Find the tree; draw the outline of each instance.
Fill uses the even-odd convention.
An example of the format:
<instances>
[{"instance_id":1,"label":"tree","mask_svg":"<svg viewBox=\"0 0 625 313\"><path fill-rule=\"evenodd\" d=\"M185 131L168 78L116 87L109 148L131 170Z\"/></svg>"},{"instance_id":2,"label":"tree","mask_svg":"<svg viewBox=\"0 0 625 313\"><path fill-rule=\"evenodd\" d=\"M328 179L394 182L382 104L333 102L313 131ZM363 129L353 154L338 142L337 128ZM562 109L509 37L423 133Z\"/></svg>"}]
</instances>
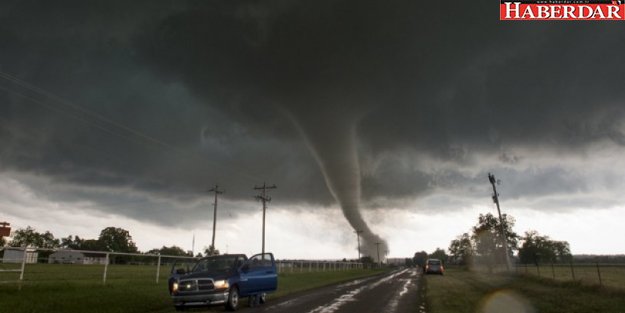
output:
<instances>
[{"instance_id":1,"label":"tree","mask_svg":"<svg viewBox=\"0 0 625 313\"><path fill-rule=\"evenodd\" d=\"M106 249L99 240L92 239L88 239L86 240L82 240L79 247L80 250L99 251L106 251Z\"/></svg>"},{"instance_id":2,"label":"tree","mask_svg":"<svg viewBox=\"0 0 625 313\"><path fill-rule=\"evenodd\" d=\"M471 237L468 233L464 233L453 240L452 240L448 249L451 256L450 261L456 264L463 265L467 265L471 263L475 253Z\"/></svg>"},{"instance_id":3,"label":"tree","mask_svg":"<svg viewBox=\"0 0 625 313\"><path fill-rule=\"evenodd\" d=\"M6 243L6 239L3 238L5 237L0 236L0 247L4 247L5 246L7 242Z\"/></svg>"},{"instance_id":4,"label":"tree","mask_svg":"<svg viewBox=\"0 0 625 313\"><path fill-rule=\"evenodd\" d=\"M107 227L101 231L100 235L98 239L99 245L107 251L116 252L134 253L138 251L138 250L129 232L121 228Z\"/></svg>"},{"instance_id":5,"label":"tree","mask_svg":"<svg viewBox=\"0 0 625 313\"><path fill-rule=\"evenodd\" d=\"M557 260L560 262L571 262L573 258L573 257L570 251L570 246L568 242L566 241L553 241L553 244L556 251Z\"/></svg>"},{"instance_id":6,"label":"tree","mask_svg":"<svg viewBox=\"0 0 625 313\"><path fill-rule=\"evenodd\" d=\"M374 264L373 258L369 256L362 256L360 260L360 262L366 265L369 265Z\"/></svg>"},{"instance_id":7,"label":"tree","mask_svg":"<svg viewBox=\"0 0 625 313\"><path fill-rule=\"evenodd\" d=\"M62 248L78 250L83 249L82 246L85 240L81 239L79 236L75 236L69 235L68 237L62 238L61 239L60 247Z\"/></svg>"},{"instance_id":8,"label":"tree","mask_svg":"<svg viewBox=\"0 0 625 313\"><path fill-rule=\"evenodd\" d=\"M413 259L409 258L405 258L404 265L407 267L412 267L414 266Z\"/></svg>"},{"instance_id":9,"label":"tree","mask_svg":"<svg viewBox=\"0 0 625 313\"><path fill-rule=\"evenodd\" d=\"M45 233L41 233L37 232L33 227L28 226L24 229L19 229L14 232L14 236L9 245L13 247L29 247L44 248L49 249L58 248L60 244L59 240L54 238L54 236L51 232L47 231Z\"/></svg>"},{"instance_id":10,"label":"tree","mask_svg":"<svg viewBox=\"0 0 625 313\"><path fill-rule=\"evenodd\" d=\"M175 246L168 247L164 246L160 249L154 249L149 252L156 253L154 252L162 254L160 255L180 256L188 256L188 253L181 248L177 246L173 245Z\"/></svg>"},{"instance_id":11,"label":"tree","mask_svg":"<svg viewBox=\"0 0 625 313\"><path fill-rule=\"evenodd\" d=\"M552 240L547 236L542 236L536 231L527 231L523 237L521 237L522 244L519 250L519 258L522 263L526 264L531 263L538 264L542 262L563 262L570 261L572 258L568 242L564 241L556 241Z\"/></svg>"},{"instance_id":12,"label":"tree","mask_svg":"<svg viewBox=\"0 0 625 313\"><path fill-rule=\"evenodd\" d=\"M442 260L443 264L446 264L448 257L448 256L444 250L440 248L436 248L436 249L433 253L429 255L430 258Z\"/></svg>"},{"instance_id":13,"label":"tree","mask_svg":"<svg viewBox=\"0 0 625 313\"><path fill-rule=\"evenodd\" d=\"M421 267L423 267L428 257L428 256L427 252L423 251L422 251L414 253L413 262L416 266Z\"/></svg>"},{"instance_id":14,"label":"tree","mask_svg":"<svg viewBox=\"0 0 625 313\"><path fill-rule=\"evenodd\" d=\"M518 235L512 229L515 223L514 218L502 213L503 227L505 234L505 239L502 237L501 230L502 225L498 219L490 213L484 214L480 214L478 218L478 224L473 227L473 233L472 237L474 244L476 255L482 263L487 265L491 269L494 264L506 263L506 259L504 243L508 246L509 257L512 257L512 252L517 249L518 241Z\"/></svg>"},{"instance_id":15,"label":"tree","mask_svg":"<svg viewBox=\"0 0 625 313\"><path fill-rule=\"evenodd\" d=\"M216 249L215 248L213 245L208 246L210 247L205 248L204 253L207 256L219 255L220 253L220 251Z\"/></svg>"}]
</instances>

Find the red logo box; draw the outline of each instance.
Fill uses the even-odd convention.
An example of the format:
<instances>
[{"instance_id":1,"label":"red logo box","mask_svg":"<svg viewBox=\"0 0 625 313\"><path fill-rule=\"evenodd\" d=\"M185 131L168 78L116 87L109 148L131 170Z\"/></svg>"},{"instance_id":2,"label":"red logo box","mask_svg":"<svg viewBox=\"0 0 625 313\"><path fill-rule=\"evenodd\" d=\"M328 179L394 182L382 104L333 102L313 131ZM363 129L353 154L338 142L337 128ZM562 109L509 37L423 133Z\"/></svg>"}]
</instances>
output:
<instances>
[{"instance_id":1,"label":"red logo box","mask_svg":"<svg viewBox=\"0 0 625 313\"><path fill-rule=\"evenodd\" d=\"M588 0L555 0L533 1L511 1L501 0L500 5L500 20L598 20L605 21L616 20L625 21L625 0L602 0L598 1Z\"/></svg>"}]
</instances>

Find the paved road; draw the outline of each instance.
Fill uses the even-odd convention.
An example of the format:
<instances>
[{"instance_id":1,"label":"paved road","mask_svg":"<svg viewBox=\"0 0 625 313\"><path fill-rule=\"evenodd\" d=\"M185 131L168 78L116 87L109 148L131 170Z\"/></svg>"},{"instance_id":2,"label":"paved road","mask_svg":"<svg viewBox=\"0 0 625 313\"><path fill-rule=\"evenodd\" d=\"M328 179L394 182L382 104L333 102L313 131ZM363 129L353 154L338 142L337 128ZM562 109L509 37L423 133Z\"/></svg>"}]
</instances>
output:
<instances>
[{"instance_id":1,"label":"paved road","mask_svg":"<svg viewBox=\"0 0 625 313\"><path fill-rule=\"evenodd\" d=\"M417 292L418 274L416 269L404 269L379 276L360 279L334 286L318 289L307 293L299 294L275 300L269 302L259 308L250 308L243 311L247 312L282 313L382 313L390 313L417 312L418 300Z\"/></svg>"}]
</instances>

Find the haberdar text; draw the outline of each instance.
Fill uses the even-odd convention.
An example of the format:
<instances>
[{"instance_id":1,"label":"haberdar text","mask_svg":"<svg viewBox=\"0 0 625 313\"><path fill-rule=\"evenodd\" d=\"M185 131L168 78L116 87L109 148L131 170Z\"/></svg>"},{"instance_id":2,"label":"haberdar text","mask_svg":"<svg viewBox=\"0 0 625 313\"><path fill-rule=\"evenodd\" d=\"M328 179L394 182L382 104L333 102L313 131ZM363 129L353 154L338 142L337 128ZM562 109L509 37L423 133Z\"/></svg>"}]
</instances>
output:
<instances>
[{"instance_id":1,"label":"haberdar text","mask_svg":"<svg viewBox=\"0 0 625 313\"><path fill-rule=\"evenodd\" d=\"M625 20L625 4L602 3L586 4L560 4L509 2L503 2L500 6L500 19L503 20Z\"/></svg>"}]
</instances>

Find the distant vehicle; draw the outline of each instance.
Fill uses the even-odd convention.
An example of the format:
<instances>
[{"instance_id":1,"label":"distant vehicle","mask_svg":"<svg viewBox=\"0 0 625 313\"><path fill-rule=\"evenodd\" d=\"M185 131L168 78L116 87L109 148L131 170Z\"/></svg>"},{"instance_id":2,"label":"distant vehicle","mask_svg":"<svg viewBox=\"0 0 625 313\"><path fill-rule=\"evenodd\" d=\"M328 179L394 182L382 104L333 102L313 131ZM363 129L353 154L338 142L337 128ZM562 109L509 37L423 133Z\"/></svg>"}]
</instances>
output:
<instances>
[{"instance_id":1,"label":"distant vehicle","mask_svg":"<svg viewBox=\"0 0 625 313\"><path fill-rule=\"evenodd\" d=\"M433 273L443 275L444 273L444 267L442 263L439 259L428 259L425 264L424 269L424 273L427 274Z\"/></svg>"},{"instance_id":2,"label":"distant vehicle","mask_svg":"<svg viewBox=\"0 0 625 313\"><path fill-rule=\"evenodd\" d=\"M239 305L240 297L250 297L250 301L265 303L266 294L277 290L277 273L273 253L256 254L249 259L243 254L230 254L206 257L199 260L191 266L183 263L175 263L172 268L168 284L170 293L176 310L181 311L191 306L202 306L224 304L227 311L235 311Z\"/></svg>"}]
</instances>

